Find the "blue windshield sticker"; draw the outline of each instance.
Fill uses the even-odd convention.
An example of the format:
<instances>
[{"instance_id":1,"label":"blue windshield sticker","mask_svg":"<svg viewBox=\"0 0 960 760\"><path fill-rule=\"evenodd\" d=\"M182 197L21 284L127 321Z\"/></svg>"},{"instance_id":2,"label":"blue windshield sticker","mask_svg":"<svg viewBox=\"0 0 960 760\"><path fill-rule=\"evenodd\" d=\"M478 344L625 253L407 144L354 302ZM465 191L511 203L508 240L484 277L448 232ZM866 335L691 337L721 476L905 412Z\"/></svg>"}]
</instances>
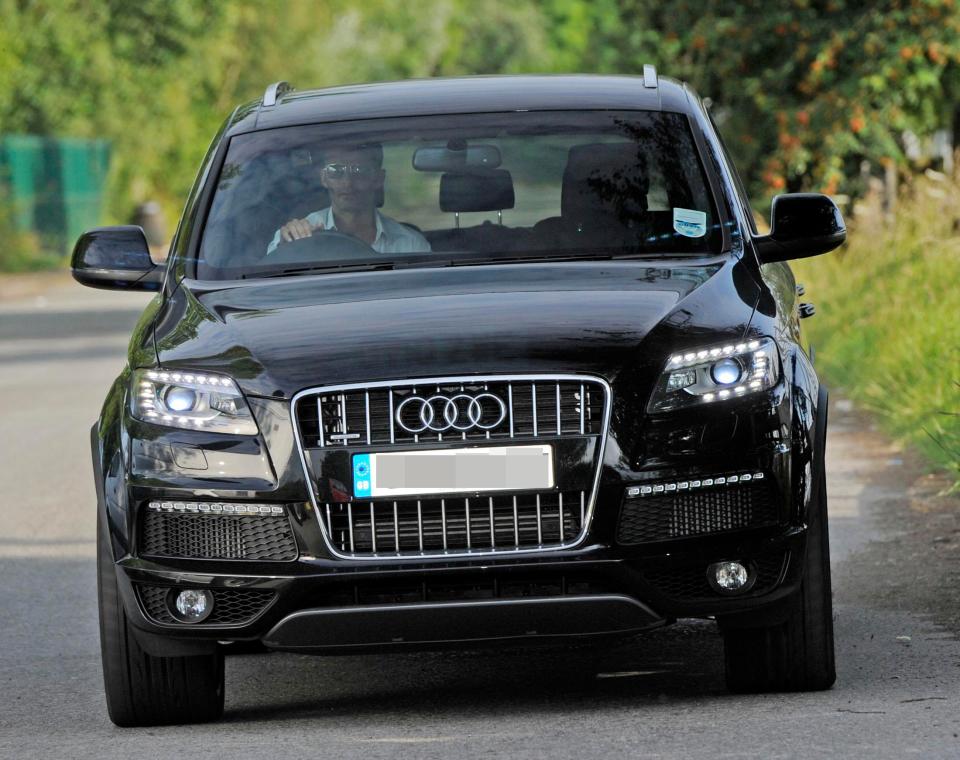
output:
<instances>
[{"instance_id":1,"label":"blue windshield sticker","mask_svg":"<svg viewBox=\"0 0 960 760\"><path fill-rule=\"evenodd\" d=\"M361 454L353 456L353 471L354 493L354 498L367 498L371 496L371 458L369 454Z\"/></svg>"},{"instance_id":2,"label":"blue windshield sticker","mask_svg":"<svg viewBox=\"0 0 960 760\"><path fill-rule=\"evenodd\" d=\"M673 227L676 232L683 236L693 238L703 237L706 233L706 213L701 211L679 208L673 208Z\"/></svg>"}]
</instances>

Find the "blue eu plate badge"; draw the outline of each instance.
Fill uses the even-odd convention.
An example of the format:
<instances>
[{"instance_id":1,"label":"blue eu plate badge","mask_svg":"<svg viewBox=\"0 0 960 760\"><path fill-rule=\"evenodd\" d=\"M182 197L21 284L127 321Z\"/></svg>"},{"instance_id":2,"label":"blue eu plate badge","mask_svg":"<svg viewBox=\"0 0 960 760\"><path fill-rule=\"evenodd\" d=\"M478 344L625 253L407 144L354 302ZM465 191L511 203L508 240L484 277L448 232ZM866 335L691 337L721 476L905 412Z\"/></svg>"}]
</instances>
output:
<instances>
[{"instance_id":1,"label":"blue eu plate badge","mask_svg":"<svg viewBox=\"0 0 960 760\"><path fill-rule=\"evenodd\" d=\"M369 454L358 454L353 457L353 489L355 498L367 498L371 496L371 458Z\"/></svg>"}]
</instances>

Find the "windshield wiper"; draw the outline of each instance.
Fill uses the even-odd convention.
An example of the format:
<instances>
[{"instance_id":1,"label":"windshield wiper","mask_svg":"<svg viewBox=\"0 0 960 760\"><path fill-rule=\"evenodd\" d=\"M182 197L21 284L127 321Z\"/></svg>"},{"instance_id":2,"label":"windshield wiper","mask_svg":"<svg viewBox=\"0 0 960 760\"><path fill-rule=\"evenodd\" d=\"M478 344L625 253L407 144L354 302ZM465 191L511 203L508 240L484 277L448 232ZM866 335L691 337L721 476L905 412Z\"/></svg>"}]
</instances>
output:
<instances>
[{"instance_id":1,"label":"windshield wiper","mask_svg":"<svg viewBox=\"0 0 960 760\"><path fill-rule=\"evenodd\" d=\"M449 261L449 266L456 266L486 264L505 264L538 261L564 261L609 259L613 257L608 253L586 252L581 250L574 253L552 252L539 252L527 254L512 253L505 255L488 255L453 259Z\"/></svg>"},{"instance_id":2,"label":"windshield wiper","mask_svg":"<svg viewBox=\"0 0 960 760\"><path fill-rule=\"evenodd\" d=\"M329 273L334 272L348 272L390 270L394 268L393 262L374 262L370 263L350 263L294 266L281 269L273 269L263 272L249 272L241 275L241 279L248 279L271 278L291 275Z\"/></svg>"}]
</instances>

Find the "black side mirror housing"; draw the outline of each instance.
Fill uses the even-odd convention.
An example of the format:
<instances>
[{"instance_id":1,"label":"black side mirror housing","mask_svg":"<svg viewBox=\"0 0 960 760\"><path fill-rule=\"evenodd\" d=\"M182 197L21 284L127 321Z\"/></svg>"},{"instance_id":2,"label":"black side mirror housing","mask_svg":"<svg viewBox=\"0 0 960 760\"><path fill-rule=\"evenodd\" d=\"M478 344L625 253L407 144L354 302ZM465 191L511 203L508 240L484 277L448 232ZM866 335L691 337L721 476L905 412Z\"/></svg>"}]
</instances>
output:
<instances>
[{"instance_id":1,"label":"black side mirror housing","mask_svg":"<svg viewBox=\"0 0 960 760\"><path fill-rule=\"evenodd\" d=\"M71 260L72 274L75 280L86 286L105 289L158 291L162 285L164 274L164 267L156 265L151 258L145 234L140 226L111 226L91 229L81 235L74 248Z\"/></svg>"},{"instance_id":2,"label":"black side mirror housing","mask_svg":"<svg viewBox=\"0 0 960 760\"><path fill-rule=\"evenodd\" d=\"M771 233L753 239L761 264L808 257L823 254L836 248L846 240L846 228L840 211L832 199L825 195L812 193L799 193L775 196L771 211Z\"/></svg>"}]
</instances>

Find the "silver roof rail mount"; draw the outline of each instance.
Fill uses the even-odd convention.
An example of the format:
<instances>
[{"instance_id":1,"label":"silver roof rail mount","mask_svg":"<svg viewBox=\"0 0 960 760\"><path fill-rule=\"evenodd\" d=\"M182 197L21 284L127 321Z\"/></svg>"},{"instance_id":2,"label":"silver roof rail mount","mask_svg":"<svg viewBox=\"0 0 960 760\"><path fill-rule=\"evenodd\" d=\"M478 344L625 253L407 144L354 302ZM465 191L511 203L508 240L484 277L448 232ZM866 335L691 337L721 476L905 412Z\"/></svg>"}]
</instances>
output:
<instances>
[{"instance_id":1,"label":"silver roof rail mount","mask_svg":"<svg viewBox=\"0 0 960 760\"><path fill-rule=\"evenodd\" d=\"M277 100L285 94L294 90L293 86L285 81L279 81L269 85L266 89L263 96L262 103L263 107L271 107L276 105Z\"/></svg>"},{"instance_id":2,"label":"silver roof rail mount","mask_svg":"<svg viewBox=\"0 0 960 760\"><path fill-rule=\"evenodd\" d=\"M649 88L656 89L658 85L658 75L655 66L651 64L645 64L643 67L644 88Z\"/></svg>"}]
</instances>

